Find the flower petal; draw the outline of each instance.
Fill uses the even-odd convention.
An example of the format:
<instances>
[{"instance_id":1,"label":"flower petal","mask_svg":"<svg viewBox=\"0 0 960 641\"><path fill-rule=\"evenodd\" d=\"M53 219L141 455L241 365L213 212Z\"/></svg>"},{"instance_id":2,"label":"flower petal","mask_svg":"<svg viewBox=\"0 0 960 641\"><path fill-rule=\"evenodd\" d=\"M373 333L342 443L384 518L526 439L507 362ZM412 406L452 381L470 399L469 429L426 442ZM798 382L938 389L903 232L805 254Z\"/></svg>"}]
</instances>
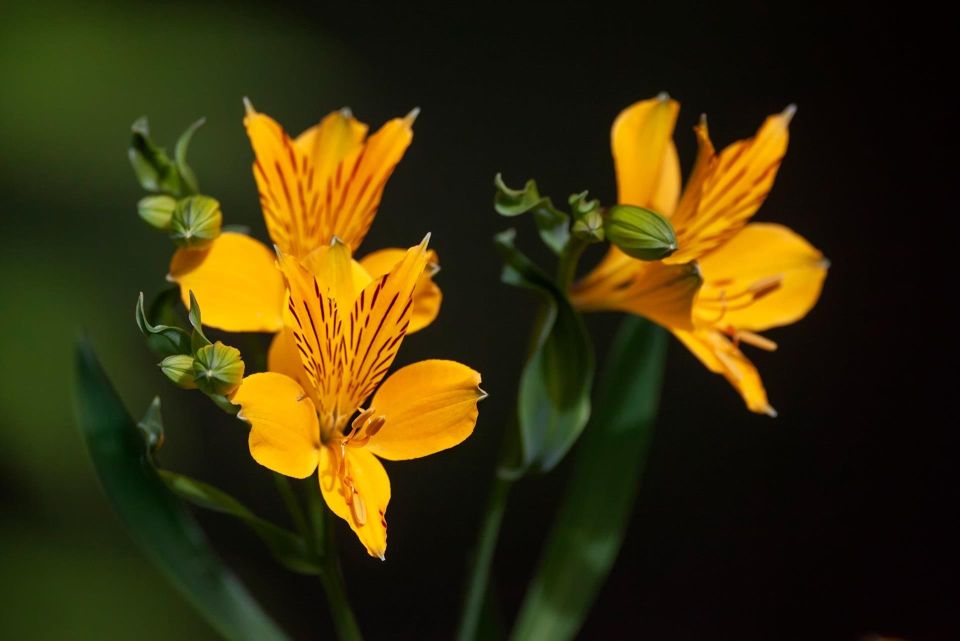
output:
<instances>
[{"instance_id":1,"label":"flower petal","mask_svg":"<svg viewBox=\"0 0 960 641\"><path fill-rule=\"evenodd\" d=\"M322 447L320 455L319 482L322 494L331 511L348 523L370 555L381 559L385 556L387 528L385 514L391 495L389 479L382 465L374 455L362 448Z\"/></svg>"},{"instance_id":2,"label":"flower petal","mask_svg":"<svg viewBox=\"0 0 960 641\"><path fill-rule=\"evenodd\" d=\"M701 284L701 279L696 264L666 265L659 261L648 262L632 259L612 245L606 257L597 267L571 288L571 301L578 309L586 311L614 310L627 312L646 317L665 327L687 329L692 329L692 312L695 296Z\"/></svg>"},{"instance_id":3,"label":"flower petal","mask_svg":"<svg viewBox=\"0 0 960 641\"><path fill-rule=\"evenodd\" d=\"M275 254L259 242L243 234L224 232L205 250L178 250L174 255L169 268L169 278L179 284L184 305L189 306L189 292L193 291L201 306L204 325L232 332L275 332L283 327L282 311L285 292L282 276L276 267Z\"/></svg>"},{"instance_id":4,"label":"flower petal","mask_svg":"<svg viewBox=\"0 0 960 641\"><path fill-rule=\"evenodd\" d=\"M676 337L712 372L722 374L741 395L749 409L753 412L776 416L776 412L768 402L766 393L757 369L731 341L720 332L709 328L703 328L692 331L672 330Z\"/></svg>"},{"instance_id":5,"label":"flower petal","mask_svg":"<svg viewBox=\"0 0 960 641\"><path fill-rule=\"evenodd\" d=\"M449 360L428 360L412 364L398 370L385 380L372 399L370 406L376 415L385 417L385 424L369 441L365 447L378 456L390 460L402 460L423 457L457 445L472 434L478 415L477 402L486 396L479 387L481 380L480 374L467 366Z\"/></svg>"},{"instance_id":6,"label":"flower petal","mask_svg":"<svg viewBox=\"0 0 960 641\"><path fill-rule=\"evenodd\" d=\"M306 478L317 468L320 444L318 422L314 404L296 381L284 375L269 372L256 374L246 377L232 399L234 403L242 407L237 417L251 424L249 446L251 454L258 463L281 474L297 478Z\"/></svg>"},{"instance_id":7,"label":"flower petal","mask_svg":"<svg viewBox=\"0 0 960 641\"><path fill-rule=\"evenodd\" d=\"M298 148L305 152L311 160L316 173L314 179L322 186L326 184L342 160L351 153L362 146L367 133L368 126L354 118L348 109L342 109L330 113L316 125L310 128L297 137L295 142Z\"/></svg>"},{"instance_id":8,"label":"flower petal","mask_svg":"<svg viewBox=\"0 0 960 641\"><path fill-rule=\"evenodd\" d=\"M372 280L366 269L352 258L350 248L335 237L332 243L316 250L303 259L302 263L315 277L322 295L333 298L340 309L349 309L359 294Z\"/></svg>"},{"instance_id":9,"label":"flower petal","mask_svg":"<svg viewBox=\"0 0 960 641\"><path fill-rule=\"evenodd\" d=\"M267 115L255 112L248 104L248 112L243 121L255 155L253 169L266 225L271 238L283 253L303 257L311 251L329 242L330 238L322 237L319 222L322 186L316 178L316 171L310 158L287 134L279 124Z\"/></svg>"},{"instance_id":10,"label":"flower petal","mask_svg":"<svg viewBox=\"0 0 960 641\"><path fill-rule=\"evenodd\" d=\"M437 253L430 249L427 256L428 266L418 280L414 292L413 313L407 333L413 333L431 324L439 313L443 293L432 279L439 269ZM403 258L406 250L398 248L389 248L372 252L361 259L360 263L374 280L387 273Z\"/></svg>"},{"instance_id":11,"label":"flower petal","mask_svg":"<svg viewBox=\"0 0 960 641\"><path fill-rule=\"evenodd\" d=\"M805 316L818 300L829 264L821 253L800 236L782 225L754 223L747 226L736 235L700 262L704 283L695 306L695 316L709 318L712 325L748 330L759 331L796 322ZM747 301L738 303L736 295L752 289L758 293Z\"/></svg>"},{"instance_id":12,"label":"flower petal","mask_svg":"<svg viewBox=\"0 0 960 641\"><path fill-rule=\"evenodd\" d=\"M268 352L268 371L285 375L293 379L305 389L309 389L310 383L305 374L292 330L285 328L273 336Z\"/></svg>"},{"instance_id":13,"label":"flower petal","mask_svg":"<svg viewBox=\"0 0 960 641\"><path fill-rule=\"evenodd\" d=\"M412 126L416 112L407 117L390 120L371 136L361 148L356 148L344 157L324 187L323 214L320 219L321 236L328 238L338 237L355 251L362 241L375 217L385 185L413 138Z\"/></svg>"},{"instance_id":14,"label":"flower petal","mask_svg":"<svg viewBox=\"0 0 960 641\"><path fill-rule=\"evenodd\" d=\"M739 231L762 205L773 184L786 151L789 137L788 126L795 110L792 106L781 113L767 118L754 137L731 144L720 153L702 181L695 214L678 233L679 250L667 262L683 262L702 257L721 245ZM700 150L704 149L705 125Z\"/></svg>"},{"instance_id":15,"label":"flower petal","mask_svg":"<svg viewBox=\"0 0 960 641\"><path fill-rule=\"evenodd\" d=\"M680 168L676 150L672 141L672 137L680 105L663 94L655 98L635 103L620 113L613 125L611 132L611 142L616 171L619 203L649 208L669 216L674 210L680 190Z\"/></svg>"},{"instance_id":16,"label":"flower petal","mask_svg":"<svg viewBox=\"0 0 960 641\"><path fill-rule=\"evenodd\" d=\"M413 295L416 286L426 266L428 237L419 245L408 249L399 263L394 266L388 274L370 283L361 293L343 330L347 343L347 350L350 354L348 384L342 397L342 405L353 411L374 391L391 365L407 331L412 317Z\"/></svg>"}]
</instances>

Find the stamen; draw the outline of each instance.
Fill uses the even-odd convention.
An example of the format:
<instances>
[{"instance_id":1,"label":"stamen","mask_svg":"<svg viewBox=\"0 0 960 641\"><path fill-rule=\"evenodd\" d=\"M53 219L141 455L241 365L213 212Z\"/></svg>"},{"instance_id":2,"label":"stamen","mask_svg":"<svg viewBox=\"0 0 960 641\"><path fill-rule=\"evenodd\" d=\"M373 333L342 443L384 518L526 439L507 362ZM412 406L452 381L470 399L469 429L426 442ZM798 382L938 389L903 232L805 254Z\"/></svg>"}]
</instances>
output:
<instances>
[{"instance_id":1,"label":"stamen","mask_svg":"<svg viewBox=\"0 0 960 641\"><path fill-rule=\"evenodd\" d=\"M366 524L367 514L364 502L353 484L351 479L345 479L344 482L349 483L348 490L348 496L347 501L350 507L352 515L356 524L361 527Z\"/></svg>"},{"instance_id":2,"label":"stamen","mask_svg":"<svg viewBox=\"0 0 960 641\"><path fill-rule=\"evenodd\" d=\"M744 330L733 330L732 337L736 343L742 342L760 349L771 352L776 350L778 346L777 343L759 334Z\"/></svg>"},{"instance_id":3,"label":"stamen","mask_svg":"<svg viewBox=\"0 0 960 641\"><path fill-rule=\"evenodd\" d=\"M383 414L370 420L366 427L364 435L367 440L377 434L386 422L386 418Z\"/></svg>"}]
</instances>

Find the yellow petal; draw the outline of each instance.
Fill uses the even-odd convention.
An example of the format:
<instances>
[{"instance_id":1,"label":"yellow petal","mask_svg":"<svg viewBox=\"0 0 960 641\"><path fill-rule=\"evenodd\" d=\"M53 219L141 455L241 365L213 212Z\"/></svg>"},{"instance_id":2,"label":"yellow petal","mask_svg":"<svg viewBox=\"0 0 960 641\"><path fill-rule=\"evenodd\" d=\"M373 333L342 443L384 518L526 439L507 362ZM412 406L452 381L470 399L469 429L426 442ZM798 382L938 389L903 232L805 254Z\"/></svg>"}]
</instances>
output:
<instances>
[{"instance_id":1,"label":"yellow petal","mask_svg":"<svg viewBox=\"0 0 960 641\"><path fill-rule=\"evenodd\" d=\"M284 317L288 328L293 334L295 347L300 357L304 373L309 382L308 391L316 403L326 426L331 423L328 419L344 414L352 414L357 406L348 407L340 405L341 391L346 383L347 347L341 339L344 323L340 308L334 298L325 295L316 277L293 256L282 256L280 266L289 291L287 312Z\"/></svg>"},{"instance_id":2,"label":"yellow petal","mask_svg":"<svg viewBox=\"0 0 960 641\"><path fill-rule=\"evenodd\" d=\"M755 367L731 341L718 331L707 328L702 328L692 332L679 330L672 331L676 336L712 372L722 374L741 395L749 409L753 412L776 416L776 411L768 404L767 396L758 372Z\"/></svg>"},{"instance_id":3,"label":"yellow petal","mask_svg":"<svg viewBox=\"0 0 960 641\"><path fill-rule=\"evenodd\" d=\"M792 106L782 113L768 117L753 138L733 143L721 152L702 182L695 215L678 235L680 250L670 257L669 262L682 262L702 257L721 245L739 231L760 207L773 185L778 170L786 151L789 137L788 126L795 110Z\"/></svg>"},{"instance_id":4,"label":"yellow petal","mask_svg":"<svg viewBox=\"0 0 960 641\"><path fill-rule=\"evenodd\" d=\"M715 326L757 331L790 324L803 318L818 301L829 264L821 253L801 237L785 227L773 224L752 223L700 262L704 283L695 306L695 317L706 319Z\"/></svg>"},{"instance_id":5,"label":"yellow petal","mask_svg":"<svg viewBox=\"0 0 960 641\"><path fill-rule=\"evenodd\" d=\"M248 104L248 112L243 121L255 155L253 169L266 225L271 238L283 253L303 257L311 251L329 242L330 238L322 238L319 221L322 198L321 186L311 159L287 134L279 124L268 116L255 112Z\"/></svg>"},{"instance_id":6,"label":"yellow petal","mask_svg":"<svg viewBox=\"0 0 960 641\"><path fill-rule=\"evenodd\" d=\"M268 371L285 375L293 379L306 390L310 388L310 383L305 374L292 330L285 328L273 336L268 352Z\"/></svg>"},{"instance_id":7,"label":"yellow petal","mask_svg":"<svg viewBox=\"0 0 960 641\"><path fill-rule=\"evenodd\" d=\"M427 257L428 266L418 280L414 293L413 313L407 333L413 333L429 325L438 316L443 294L432 278L440 268L436 252L429 250ZM397 248L389 248L376 251L366 255L359 262L374 279L388 273L404 256L405 250Z\"/></svg>"},{"instance_id":8,"label":"yellow petal","mask_svg":"<svg viewBox=\"0 0 960 641\"><path fill-rule=\"evenodd\" d=\"M335 299L340 309L349 309L358 295L371 281L371 277L361 264L353 260L348 246L335 238L331 244L321 247L310 254L301 262L312 273L320 287L321 294Z\"/></svg>"},{"instance_id":9,"label":"yellow petal","mask_svg":"<svg viewBox=\"0 0 960 641\"><path fill-rule=\"evenodd\" d=\"M178 250L171 261L169 278L179 284L184 305L189 306L189 292L193 291L201 306L203 321L205 325L232 332L275 332L283 327L284 282L276 266L275 254L265 246L246 235L227 232L222 234L205 250Z\"/></svg>"},{"instance_id":10,"label":"yellow petal","mask_svg":"<svg viewBox=\"0 0 960 641\"><path fill-rule=\"evenodd\" d=\"M382 428L371 438L365 447L376 455L389 460L402 460L422 457L457 445L472 433L478 416L477 402L486 396L479 387L481 380L480 374L467 366L449 360L428 360L412 364L398 370L385 380L374 396L370 406L376 416L384 416L386 420Z\"/></svg>"},{"instance_id":11,"label":"yellow petal","mask_svg":"<svg viewBox=\"0 0 960 641\"><path fill-rule=\"evenodd\" d=\"M672 141L672 136L680 105L663 94L655 98L638 102L625 109L616 119L611 130L611 142L616 170L619 203L651 208L665 215L671 215L676 204L680 186L680 174L678 157Z\"/></svg>"},{"instance_id":12,"label":"yellow petal","mask_svg":"<svg viewBox=\"0 0 960 641\"><path fill-rule=\"evenodd\" d=\"M382 465L374 455L362 448L346 447L341 449L338 444L333 447L323 447L320 454L319 481L323 497L331 510L349 524L371 556L383 559L386 551L386 525L385 514L391 495L389 479Z\"/></svg>"},{"instance_id":13,"label":"yellow petal","mask_svg":"<svg viewBox=\"0 0 960 641\"><path fill-rule=\"evenodd\" d=\"M348 109L342 109L330 113L318 124L305 131L296 138L296 145L308 155L316 172L315 179L321 187L325 185L341 161L351 153L362 146L367 133L367 126L354 118Z\"/></svg>"},{"instance_id":14,"label":"yellow petal","mask_svg":"<svg viewBox=\"0 0 960 641\"><path fill-rule=\"evenodd\" d=\"M313 403L298 383L287 376L270 372L256 374L246 377L232 399L234 403L242 407L237 417L251 424L249 446L251 454L258 463L278 473L297 478L306 478L317 468L320 444L318 421Z\"/></svg>"},{"instance_id":15,"label":"yellow petal","mask_svg":"<svg viewBox=\"0 0 960 641\"><path fill-rule=\"evenodd\" d=\"M349 366L349 384L344 391L342 406L356 409L376 388L391 365L407 331L412 317L413 295L416 285L426 266L428 237L419 245L408 249L399 263L394 266L388 274L370 283L358 297L343 332L350 355Z\"/></svg>"},{"instance_id":16,"label":"yellow petal","mask_svg":"<svg viewBox=\"0 0 960 641\"><path fill-rule=\"evenodd\" d=\"M404 154L413 137L412 126L415 113L405 118L397 118L388 122L369 138L363 146L348 153L338 165L325 185L321 203L323 210L320 220L321 236L327 238L338 237L354 251L360 245L375 217L386 182Z\"/></svg>"},{"instance_id":17,"label":"yellow petal","mask_svg":"<svg viewBox=\"0 0 960 641\"><path fill-rule=\"evenodd\" d=\"M701 282L696 264L666 265L661 262L646 262L632 259L612 245L605 259L591 272L571 288L571 300L576 307L584 311L617 310L643 316L665 327L687 329L692 328L692 311L694 299Z\"/></svg>"}]
</instances>

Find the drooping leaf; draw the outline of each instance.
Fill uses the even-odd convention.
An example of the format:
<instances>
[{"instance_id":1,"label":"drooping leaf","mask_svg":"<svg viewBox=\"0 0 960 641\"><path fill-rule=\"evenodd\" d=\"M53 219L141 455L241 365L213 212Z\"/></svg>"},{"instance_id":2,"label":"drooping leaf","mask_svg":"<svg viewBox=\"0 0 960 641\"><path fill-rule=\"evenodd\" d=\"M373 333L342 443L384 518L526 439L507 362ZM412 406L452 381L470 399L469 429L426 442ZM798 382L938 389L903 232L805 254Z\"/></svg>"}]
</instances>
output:
<instances>
[{"instance_id":1,"label":"drooping leaf","mask_svg":"<svg viewBox=\"0 0 960 641\"><path fill-rule=\"evenodd\" d=\"M187 162L187 153L189 145L194 134L205 122L206 118L200 118L189 126L178 139L175 146L175 161L176 167L182 179L185 189L190 193L198 193L198 185L195 173Z\"/></svg>"},{"instance_id":2,"label":"drooping leaf","mask_svg":"<svg viewBox=\"0 0 960 641\"><path fill-rule=\"evenodd\" d=\"M144 440L111 385L88 343L81 340L76 353L77 396L76 403L78 422L96 471L107 496L137 542L168 578L223 637L232 641L289 641L286 636L212 550L199 526L180 501L170 493L154 469Z\"/></svg>"},{"instance_id":3,"label":"drooping leaf","mask_svg":"<svg viewBox=\"0 0 960 641\"><path fill-rule=\"evenodd\" d=\"M610 571L621 548L643 469L657 411L666 349L666 334L664 330L638 317L628 317L624 321L611 349L611 355L597 394L597 410L579 445L572 474L543 551L536 574L528 589L511 637L515 641L567 641L575 637Z\"/></svg>"},{"instance_id":4,"label":"drooping leaf","mask_svg":"<svg viewBox=\"0 0 960 641\"><path fill-rule=\"evenodd\" d=\"M136 307L136 321L139 328L146 337L148 346L156 355L163 357L178 354L192 354L191 339L190 334L178 327L160 324L152 325L147 318L144 308L144 297L141 291Z\"/></svg>"},{"instance_id":5,"label":"drooping leaf","mask_svg":"<svg viewBox=\"0 0 960 641\"><path fill-rule=\"evenodd\" d=\"M322 560L303 538L255 515L251 510L227 493L211 485L185 475L159 468L156 456L164 441L164 430L159 397L155 397L143 418L138 424L147 446L150 459L161 479L174 494L193 505L232 516L244 522L267 546L278 561L292 571L304 574L320 574Z\"/></svg>"},{"instance_id":6,"label":"drooping leaf","mask_svg":"<svg viewBox=\"0 0 960 641\"><path fill-rule=\"evenodd\" d=\"M507 217L514 217L531 212L544 243L558 255L562 252L569 238L569 215L555 207L550 198L541 196L534 180L528 180L523 190L515 190L507 187L503 181L501 174L496 174L494 183L496 190L494 206L498 213Z\"/></svg>"},{"instance_id":7,"label":"drooping leaf","mask_svg":"<svg viewBox=\"0 0 960 641\"><path fill-rule=\"evenodd\" d=\"M542 333L534 338L534 349L522 372L518 397L518 414L523 467L542 472L548 471L558 464L581 433L590 415L590 395L594 370L594 363L592 346L581 317L572 307L565 294L543 272L515 247L513 229L496 236L495 241L505 262L502 278L508 284L533 289L544 297Z\"/></svg>"}]
</instances>

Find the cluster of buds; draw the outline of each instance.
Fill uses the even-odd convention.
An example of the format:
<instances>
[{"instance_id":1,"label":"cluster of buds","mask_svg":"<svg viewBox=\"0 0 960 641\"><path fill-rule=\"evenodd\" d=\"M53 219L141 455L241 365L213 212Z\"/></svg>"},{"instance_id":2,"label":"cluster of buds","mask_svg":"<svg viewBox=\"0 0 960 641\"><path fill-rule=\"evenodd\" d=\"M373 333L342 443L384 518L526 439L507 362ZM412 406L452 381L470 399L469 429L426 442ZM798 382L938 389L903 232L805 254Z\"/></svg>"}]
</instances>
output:
<instances>
[{"instance_id":1,"label":"cluster of buds","mask_svg":"<svg viewBox=\"0 0 960 641\"><path fill-rule=\"evenodd\" d=\"M128 153L132 166L141 186L151 194L141 199L138 204L138 213L145 222L156 229L167 232L172 240L180 247L191 249L203 249L220 235L223 219L219 202L211 197L199 194L196 176L186 161L187 148L194 133L203 123L202 119L195 122L181 135L176 144L173 158L153 142L150 136L147 118L142 118L133 123L131 144Z\"/></svg>"},{"instance_id":2,"label":"cluster of buds","mask_svg":"<svg viewBox=\"0 0 960 641\"><path fill-rule=\"evenodd\" d=\"M165 376L183 389L199 389L226 410L234 414L235 408L229 400L242 381L245 368L240 351L219 341L212 342L204 334L201 327L200 308L192 292L190 296L189 322L192 328L190 332L176 325L151 324L147 318L141 292L136 309L136 320L139 327L147 338L148 346L162 359L158 365Z\"/></svg>"}]
</instances>

